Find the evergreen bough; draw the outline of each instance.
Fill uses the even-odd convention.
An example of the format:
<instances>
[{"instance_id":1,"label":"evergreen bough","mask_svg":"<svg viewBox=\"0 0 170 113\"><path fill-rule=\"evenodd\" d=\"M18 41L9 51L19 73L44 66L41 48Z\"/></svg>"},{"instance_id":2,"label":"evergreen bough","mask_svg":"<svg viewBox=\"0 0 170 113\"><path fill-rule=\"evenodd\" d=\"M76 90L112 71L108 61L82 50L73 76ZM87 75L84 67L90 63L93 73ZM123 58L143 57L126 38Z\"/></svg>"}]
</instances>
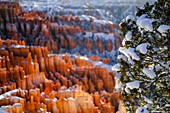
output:
<instances>
[{"instance_id":1,"label":"evergreen bough","mask_svg":"<svg viewBox=\"0 0 170 113\"><path fill-rule=\"evenodd\" d=\"M124 38L123 41L123 47L119 47L119 51L124 54L118 56L119 64L117 64L111 68L121 74L122 90L121 96L123 97L123 101L126 107L127 111L134 112L138 105L139 109L135 112L141 113L151 111L161 111L170 112L170 77L169 68L170 62L169 58L170 52L169 54L170 39L169 41L170 35L170 0L159 0L152 5L147 3L142 7L137 9L136 17L129 16L120 23L122 33Z\"/></svg>"}]
</instances>

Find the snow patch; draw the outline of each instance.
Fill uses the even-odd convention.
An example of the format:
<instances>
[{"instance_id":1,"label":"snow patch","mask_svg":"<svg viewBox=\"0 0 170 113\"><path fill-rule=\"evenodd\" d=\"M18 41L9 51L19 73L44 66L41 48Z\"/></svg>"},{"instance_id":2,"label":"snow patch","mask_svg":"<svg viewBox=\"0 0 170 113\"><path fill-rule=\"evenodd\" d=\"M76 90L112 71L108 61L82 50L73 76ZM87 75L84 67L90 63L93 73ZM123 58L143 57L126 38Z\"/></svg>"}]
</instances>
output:
<instances>
[{"instance_id":1,"label":"snow patch","mask_svg":"<svg viewBox=\"0 0 170 113\"><path fill-rule=\"evenodd\" d=\"M124 38L122 42L123 47L124 46L126 41L126 38Z\"/></svg>"},{"instance_id":2,"label":"snow patch","mask_svg":"<svg viewBox=\"0 0 170 113\"><path fill-rule=\"evenodd\" d=\"M160 25L158 29L159 32L162 33L166 33L169 28L170 30L170 26L164 25Z\"/></svg>"},{"instance_id":3,"label":"snow patch","mask_svg":"<svg viewBox=\"0 0 170 113\"><path fill-rule=\"evenodd\" d=\"M119 63L115 64L112 68L112 70L116 71L120 71L120 64Z\"/></svg>"},{"instance_id":4,"label":"snow patch","mask_svg":"<svg viewBox=\"0 0 170 113\"><path fill-rule=\"evenodd\" d=\"M126 17L126 21L130 20L134 20L134 17L131 15L129 15Z\"/></svg>"},{"instance_id":5,"label":"snow patch","mask_svg":"<svg viewBox=\"0 0 170 113\"><path fill-rule=\"evenodd\" d=\"M128 93L130 93L130 91L126 86L125 91Z\"/></svg>"},{"instance_id":6,"label":"snow patch","mask_svg":"<svg viewBox=\"0 0 170 113\"><path fill-rule=\"evenodd\" d=\"M139 60L140 60L140 57L138 56L137 55L134 51L135 49L134 48L130 48L126 49L124 47L120 47L119 50L119 51L129 58L131 55L132 59Z\"/></svg>"},{"instance_id":7,"label":"snow patch","mask_svg":"<svg viewBox=\"0 0 170 113\"><path fill-rule=\"evenodd\" d=\"M144 101L145 101L150 104L153 104L153 101L152 100L147 98L147 97L144 96Z\"/></svg>"},{"instance_id":8,"label":"snow patch","mask_svg":"<svg viewBox=\"0 0 170 113\"><path fill-rule=\"evenodd\" d=\"M117 55L119 56L116 58L120 59L124 59L122 60L127 61L127 57L123 55Z\"/></svg>"},{"instance_id":9,"label":"snow patch","mask_svg":"<svg viewBox=\"0 0 170 113\"><path fill-rule=\"evenodd\" d=\"M129 41L131 40L132 36L132 32L130 31L129 30L125 36L126 40Z\"/></svg>"},{"instance_id":10,"label":"snow patch","mask_svg":"<svg viewBox=\"0 0 170 113\"><path fill-rule=\"evenodd\" d=\"M146 16L146 14L144 14L138 18L137 21L137 25L142 28L143 28L148 31L153 31L153 28L151 23L151 19L145 18Z\"/></svg>"},{"instance_id":11,"label":"snow patch","mask_svg":"<svg viewBox=\"0 0 170 113\"><path fill-rule=\"evenodd\" d=\"M144 74L145 74L152 79L155 77L156 77L156 75L154 71L152 70L147 69L149 68L145 68L142 70Z\"/></svg>"},{"instance_id":12,"label":"snow patch","mask_svg":"<svg viewBox=\"0 0 170 113\"><path fill-rule=\"evenodd\" d=\"M136 51L137 49L140 53L145 54L147 53L147 46L151 46L150 45L149 43L144 43L139 45L136 47Z\"/></svg>"},{"instance_id":13,"label":"snow patch","mask_svg":"<svg viewBox=\"0 0 170 113\"><path fill-rule=\"evenodd\" d=\"M71 97L69 97L68 100L70 100L74 101L76 100Z\"/></svg>"},{"instance_id":14,"label":"snow patch","mask_svg":"<svg viewBox=\"0 0 170 113\"><path fill-rule=\"evenodd\" d=\"M144 14L140 16L137 20L137 25L139 25L140 21L146 17L146 14Z\"/></svg>"},{"instance_id":15,"label":"snow patch","mask_svg":"<svg viewBox=\"0 0 170 113\"><path fill-rule=\"evenodd\" d=\"M142 107L138 107L138 110L137 108L136 113L149 113L149 112L146 108Z\"/></svg>"},{"instance_id":16,"label":"snow patch","mask_svg":"<svg viewBox=\"0 0 170 113\"><path fill-rule=\"evenodd\" d=\"M139 24L140 27L143 28L148 31L153 31L153 26L152 28L151 20L149 19L142 19Z\"/></svg>"},{"instance_id":17,"label":"snow patch","mask_svg":"<svg viewBox=\"0 0 170 113\"><path fill-rule=\"evenodd\" d=\"M130 82L126 84L126 88L134 89L134 88L138 89L140 85L140 83L137 79L136 81Z\"/></svg>"},{"instance_id":18,"label":"snow patch","mask_svg":"<svg viewBox=\"0 0 170 113\"><path fill-rule=\"evenodd\" d=\"M127 50L128 54L133 58L131 59L140 60L139 56L136 56L138 55L134 52L134 48L130 48Z\"/></svg>"}]
</instances>

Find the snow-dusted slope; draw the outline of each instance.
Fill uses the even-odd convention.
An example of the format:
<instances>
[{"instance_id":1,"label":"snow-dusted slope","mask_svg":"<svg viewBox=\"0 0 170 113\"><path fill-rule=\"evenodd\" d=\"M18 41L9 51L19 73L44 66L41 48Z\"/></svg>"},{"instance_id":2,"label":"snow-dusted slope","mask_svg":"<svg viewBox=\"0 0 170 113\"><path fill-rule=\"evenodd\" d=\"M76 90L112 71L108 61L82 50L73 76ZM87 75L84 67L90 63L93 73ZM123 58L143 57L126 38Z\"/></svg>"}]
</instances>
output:
<instances>
[{"instance_id":1,"label":"snow-dusted slope","mask_svg":"<svg viewBox=\"0 0 170 113\"><path fill-rule=\"evenodd\" d=\"M135 15L136 10L136 6L139 7L147 1L151 2L152 4L154 0L22 0L24 1L20 3L23 6L24 10L33 10L46 11L48 14L53 15L57 14L61 15L66 14L70 14L78 16L85 15L92 16L98 18L104 18L102 19L113 21L114 23L118 23L120 22L122 18L124 18L128 15Z\"/></svg>"}]
</instances>

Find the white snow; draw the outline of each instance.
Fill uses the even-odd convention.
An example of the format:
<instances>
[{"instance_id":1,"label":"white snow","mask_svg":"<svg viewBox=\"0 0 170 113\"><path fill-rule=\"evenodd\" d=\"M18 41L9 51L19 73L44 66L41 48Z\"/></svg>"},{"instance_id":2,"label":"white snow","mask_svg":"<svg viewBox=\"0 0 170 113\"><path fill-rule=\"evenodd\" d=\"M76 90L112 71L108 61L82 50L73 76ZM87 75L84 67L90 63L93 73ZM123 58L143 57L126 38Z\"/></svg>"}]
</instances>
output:
<instances>
[{"instance_id":1,"label":"white snow","mask_svg":"<svg viewBox=\"0 0 170 113\"><path fill-rule=\"evenodd\" d=\"M170 104L166 104L165 107L170 107Z\"/></svg>"},{"instance_id":2,"label":"white snow","mask_svg":"<svg viewBox=\"0 0 170 113\"><path fill-rule=\"evenodd\" d=\"M133 64L135 64L131 58L128 58L128 63L135 65Z\"/></svg>"},{"instance_id":3,"label":"white snow","mask_svg":"<svg viewBox=\"0 0 170 113\"><path fill-rule=\"evenodd\" d=\"M159 65L157 65L155 66L156 70L157 71L163 68Z\"/></svg>"},{"instance_id":4,"label":"white snow","mask_svg":"<svg viewBox=\"0 0 170 113\"><path fill-rule=\"evenodd\" d=\"M96 19L95 17L86 15L82 15L78 17L80 17L80 19L89 21L90 19L91 17L95 23L102 24L113 24L113 22L106 20ZM99 12L100 12L100 11L99 10Z\"/></svg>"},{"instance_id":5,"label":"white snow","mask_svg":"<svg viewBox=\"0 0 170 113\"><path fill-rule=\"evenodd\" d=\"M24 45L15 45L13 44L9 47L12 48L26 48L26 46Z\"/></svg>"},{"instance_id":6,"label":"white snow","mask_svg":"<svg viewBox=\"0 0 170 113\"><path fill-rule=\"evenodd\" d=\"M138 18L137 21L137 25L142 28L143 28L148 31L153 31L153 28L151 23L151 19L145 18L146 16L146 14L144 14Z\"/></svg>"},{"instance_id":7,"label":"white snow","mask_svg":"<svg viewBox=\"0 0 170 113\"><path fill-rule=\"evenodd\" d=\"M147 97L144 96L144 101L145 101L150 104L153 104L153 101L152 100L147 98Z\"/></svg>"},{"instance_id":8,"label":"white snow","mask_svg":"<svg viewBox=\"0 0 170 113\"><path fill-rule=\"evenodd\" d=\"M129 15L126 17L126 21L130 20L128 19L134 20L134 17L131 15Z\"/></svg>"},{"instance_id":9,"label":"white snow","mask_svg":"<svg viewBox=\"0 0 170 113\"><path fill-rule=\"evenodd\" d=\"M143 107L147 108L151 107L150 104L147 104Z\"/></svg>"},{"instance_id":10,"label":"white snow","mask_svg":"<svg viewBox=\"0 0 170 113\"><path fill-rule=\"evenodd\" d=\"M134 48L129 48L127 52L128 52L128 54L133 58L131 59L140 60L140 57L138 56L137 55L134 51Z\"/></svg>"},{"instance_id":11,"label":"white snow","mask_svg":"<svg viewBox=\"0 0 170 113\"><path fill-rule=\"evenodd\" d=\"M4 110L0 109L0 113L10 113Z\"/></svg>"},{"instance_id":12,"label":"white snow","mask_svg":"<svg viewBox=\"0 0 170 113\"><path fill-rule=\"evenodd\" d=\"M84 37L92 37L94 35L94 40L98 39L97 38L97 37L101 39L107 40L111 39L113 44L114 40L115 40L114 35L115 34L109 33L110 34L100 33L95 33L93 34L92 32L86 32L86 36L85 34Z\"/></svg>"},{"instance_id":13,"label":"white snow","mask_svg":"<svg viewBox=\"0 0 170 113\"><path fill-rule=\"evenodd\" d=\"M132 32L130 31L129 30L125 36L126 40L129 41L131 40L132 36Z\"/></svg>"},{"instance_id":14,"label":"white snow","mask_svg":"<svg viewBox=\"0 0 170 113\"><path fill-rule=\"evenodd\" d=\"M154 71L152 70L147 69L149 68L145 68L142 70L144 74L145 74L152 79L155 77L156 77L156 75Z\"/></svg>"},{"instance_id":15,"label":"white snow","mask_svg":"<svg viewBox=\"0 0 170 113\"><path fill-rule=\"evenodd\" d=\"M76 100L71 97L69 97L68 100L70 100L74 101Z\"/></svg>"},{"instance_id":16,"label":"white snow","mask_svg":"<svg viewBox=\"0 0 170 113\"><path fill-rule=\"evenodd\" d=\"M132 48L129 48L127 49L123 47L121 47L120 46L119 51L129 58L131 55L132 59L139 60L140 60L140 57L138 56L137 55L134 51L136 49Z\"/></svg>"},{"instance_id":17,"label":"white snow","mask_svg":"<svg viewBox=\"0 0 170 113\"><path fill-rule=\"evenodd\" d=\"M119 63L115 64L112 68L112 70L116 71L120 71L120 64Z\"/></svg>"},{"instance_id":18,"label":"white snow","mask_svg":"<svg viewBox=\"0 0 170 113\"><path fill-rule=\"evenodd\" d=\"M137 88L138 89L140 85L140 83L137 79L136 81L130 82L126 84L126 88L128 88L132 89Z\"/></svg>"},{"instance_id":19,"label":"white snow","mask_svg":"<svg viewBox=\"0 0 170 113\"><path fill-rule=\"evenodd\" d=\"M136 51L137 49L140 53L145 54L147 53L147 46L151 46L150 45L149 43L143 43L139 45L136 47Z\"/></svg>"},{"instance_id":20,"label":"white snow","mask_svg":"<svg viewBox=\"0 0 170 113\"><path fill-rule=\"evenodd\" d=\"M167 31L169 28L170 30L170 26L164 25L160 25L158 29L159 32L162 33L168 32Z\"/></svg>"},{"instance_id":21,"label":"white snow","mask_svg":"<svg viewBox=\"0 0 170 113\"><path fill-rule=\"evenodd\" d=\"M119 47L119 51L125 55L125 56L129 57L128 53L126 51L128 50L124 47Z\"/></svg>"},{"instance_id":22,"label":"white snow","mask_svg":"<svg viewBox=\"0 0 170 113\"><path fill-rule=\"evenodd\" d=\"M126 41L126 38L124 38L122 42L123 47L124 46Z\"/></svg>"},{"instance_id":23,"label":"white snow","mask_svg":"<svg viewBox=\"0 0 170 113\"><path fill-rule=\"evenodd\" d=\"M117 55L119 56L116 58L120 59L124 59L122 60L127 61L127 57L123 55Z\"/></svg>"},{"instance_id":24,"label":"white snow","mask_svg":"<svg viewBox=\"0 0 170 113\"><path fill-rule=\"evenodd\" d=\"M130 91L126 86L125 91L128 93L130 93Z\"/></svg>"},{"instance_id":25,"label":"white snow","mask_svg":"<svg viewBox=\"0 0 170 113\"><path fill-rule=\"evenodd\" d=\"M138 107L138 110L137 108L136 113L149 113L149 112L146 108L142 107Z\"/></svg>"},{"instance_id":26,"label":"white snow","mask_svg":"<svg viewBox=\"0 0 170 113\"><path fill-rule=\"evenodd\" d=\"M104 24L114 24L110 21L104 20L96 20L98 19L94 20L95 23Z\"/></svg>"},{"instance_id":27,"label":"white snow","mask_svg":"<svg viewBox=\"0 0 170 113\"><path fill-rule=\"evenodd\" d=\"M146 19L142 19L139 24L140 27L143 28L148 31L153 31L153 27L152 26L151 21L152 20L148 19L144 18Z\"/></svg>"},{"instance_id":28,"label":"white snow","mask_svg":"<svg viewBox=\"0 0 170 113\"><path fill-rule=\"evenodd\" d=\"M146 16L146 14L144 14L140 16L137 20L137 25L139 25L141 20L145 18Z\"/></svg>"}]
</instances>

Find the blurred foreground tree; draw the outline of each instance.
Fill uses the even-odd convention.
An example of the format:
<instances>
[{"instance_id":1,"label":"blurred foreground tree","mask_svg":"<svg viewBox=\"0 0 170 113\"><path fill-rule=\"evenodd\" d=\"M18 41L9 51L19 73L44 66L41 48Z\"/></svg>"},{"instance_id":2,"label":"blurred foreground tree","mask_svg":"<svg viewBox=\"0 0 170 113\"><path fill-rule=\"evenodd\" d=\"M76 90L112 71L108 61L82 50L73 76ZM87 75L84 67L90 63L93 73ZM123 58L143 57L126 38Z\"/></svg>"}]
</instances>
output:
<instances>
[{"instance_id":1,"label":"blurred foreground tree","mask_svg":"<svg viewBox=\"0 0 170 113\"><path fill-rule=\"evenodd\" d=\"M119 47L119 51L123 54L118 56L119 64L114 65L112 69L120 73L121 77L120 79L122 83L122 95L124 103L126 107L127 111L133 112L136 110L137 113L149 113L149 111L163 111L170 112L170 77L169 68L170 62L169 58L170 54L169 52L170 42L170 7L169 9L170 4L170 0L159 0L152 5L146 3L143 7L139 8L136 14L136 17L128 16L124 19L120 25L124 38L123 42L123 47Z\"/></svg>"}]
</instances>

